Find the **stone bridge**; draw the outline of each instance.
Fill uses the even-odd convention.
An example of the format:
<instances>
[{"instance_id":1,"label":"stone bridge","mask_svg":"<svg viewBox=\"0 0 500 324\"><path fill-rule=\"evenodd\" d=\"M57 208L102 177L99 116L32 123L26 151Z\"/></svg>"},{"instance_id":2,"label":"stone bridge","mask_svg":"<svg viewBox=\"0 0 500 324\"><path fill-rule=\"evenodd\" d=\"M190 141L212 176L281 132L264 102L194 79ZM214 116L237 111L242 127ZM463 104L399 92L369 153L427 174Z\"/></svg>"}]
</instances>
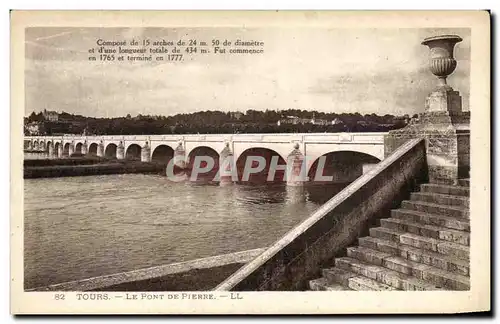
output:
<instances>
[{"instance_id":1,"label":"stone bridge","mask_svg":"<svg viewBox=\"0 0 500 324\"><path fill-rule=\"evenodd\" d=\"M66 135L62 136L25 136L25 150L45 152L49 158L60 158L70 156L75 154L92 155L114 159L136 159L144 162L155 161L169 162L173 158L190 165L196 156L211 156L218 161L223 157L232 156L236 164L244 164L244 157L253 155L264 156L268 162L273 156L277 157L279 165L286 164L292 156L306 157L308 173L317 166L320 157L325 155L328 166L337 163L337 169L340 164L345 176L338 175L338 182L352 181L356 172L356 177L384 158L384 133L297 133L293 134L218 134L196 135L124 135L92 136ZM353 169L359 170L353 173Z\"/></svg>"}]
</instances>

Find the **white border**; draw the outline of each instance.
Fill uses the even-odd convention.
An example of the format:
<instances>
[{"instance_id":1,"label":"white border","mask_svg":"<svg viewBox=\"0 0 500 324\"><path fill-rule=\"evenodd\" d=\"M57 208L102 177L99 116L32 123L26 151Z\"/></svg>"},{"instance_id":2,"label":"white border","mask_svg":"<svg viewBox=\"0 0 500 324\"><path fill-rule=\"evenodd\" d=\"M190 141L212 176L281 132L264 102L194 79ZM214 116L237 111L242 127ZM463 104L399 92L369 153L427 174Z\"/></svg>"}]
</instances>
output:
<instances>
[{"instance_id":1,"label":"white border","mask_svg":"<svg viewBox=\"0 0 500 324\"><path fill-rule=\"evenodd\" d=\"M498 7L498 1L474 1L474 8L470 7L470 2L446 1L444 6L442 2L424 0L414 4L386 1L377 1L375 6L373 1L350 1L346 3L336 3L336 9L406 9L477 9ZM157 5L156 1L152 7L149 1L134 2L130 1L119 1L112 5L98 1L89 0L84 3L70 4L66 1L51 1L51 3L44 2L28 1L8 1L1 2L11 7L30 9L48 9L52 8L79 9L105 8L122 9L150 9ZM241 1L237 7L232 2L233 8L275 9L273 8L290 9L296 8L317 9L325 8L323 1L314 1L280 1L276 2L262 1ZM160 9L174 9L178 8L191 9L210 8L208 9L229 8L225 3L210 2L209 6L201 1L184 1L180 3L162 3L166 6ZM4 215L8 215L9 195L9 175L8 170L9 163L7 159L2 159L2 163L5 163L2 174L3 178L2 196L5 211ZM5 63L9 63L9 16L6 8L2 17L4 20L2 25L5 42L1 53ZM7 117L10 113L8 99L10 94L9 89L9 77L5 73L1 90L5 99L4 106L7 111ZM1 118L2 126L1 128L5 133L3 138L10 138L9 125L10 118ZM5 249L8 244L8 235L4 235L4 250L5 261L7 261L9 250ZM3 217L4 224L3 228L9 228L7 217ZM5 291L9 291L7 282L4 278ZM497 126L500 121L498 113L495 122ZM1 269L9 272L7 266ZM499 33L494 33L496 41ZM13 321L11 316L6 322ZM3 304L7 305L6 299ZM7 279L7 274L3 277Z\"/></svg>"}]
</instances>

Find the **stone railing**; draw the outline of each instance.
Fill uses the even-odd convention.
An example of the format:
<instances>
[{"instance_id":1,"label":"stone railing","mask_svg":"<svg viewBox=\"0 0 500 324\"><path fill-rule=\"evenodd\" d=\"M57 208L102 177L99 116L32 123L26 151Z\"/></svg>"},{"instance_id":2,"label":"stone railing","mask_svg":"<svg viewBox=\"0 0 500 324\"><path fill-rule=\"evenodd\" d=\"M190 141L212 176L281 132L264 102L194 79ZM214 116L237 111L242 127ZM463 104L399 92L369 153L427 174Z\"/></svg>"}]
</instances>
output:
<instances>
[{"instance_id":1,"label":"stone railing","mask_svg":"<svg viewBox=\"0 0 500 324\"><path fill-rule=\"evenodd\" d=\"M45 140L70 142L71 141L98 141L102 140L107 141L169 141L176 142L180 140L189 141L223 141L246 142L281 142L285 143L294 142L317 143L351 143L384 145L384 136L388 133L380 132L365 132L363 133L291 133L233 134L205 134L201 135L195 134L137 135L113 135L91 136L75 135L53 136L24 136L24 140Z\"/></svg>"},{"instance_id":2,"label":"stone railing","mask_svg":"<svg viewBox=\"0 0 500 324\"><path fill-rule=\"evenodd\" d=\"M36 288L26 289L26 291L182 291L191 291L208 290L212 289L225 278L235 271L244 264L254 258L266 249L262 248L208 257L184 262L152 267L125 272L62 283Z\"/></svg>"},{"instance_id":3,"label":"stone railing","mask_svg":"<svg viewBox=\"0 0 500 324\"><path fill-rule=\"evenodd\" d=\"M368 172L360 177L318 209L308 218L285 235L260 255L237 271L218 286L214 290L232 290L237 291L304 290L307 286L307 281L318 276L320 269L331 261L348 246L354 243L356 239L367 232L370 225L379 218L390 216L390 209L397 208L402 200L407 198L418 182L425 181L427 175L425 145L424 139L411 139Z\"/></svg>"}]
</instances>

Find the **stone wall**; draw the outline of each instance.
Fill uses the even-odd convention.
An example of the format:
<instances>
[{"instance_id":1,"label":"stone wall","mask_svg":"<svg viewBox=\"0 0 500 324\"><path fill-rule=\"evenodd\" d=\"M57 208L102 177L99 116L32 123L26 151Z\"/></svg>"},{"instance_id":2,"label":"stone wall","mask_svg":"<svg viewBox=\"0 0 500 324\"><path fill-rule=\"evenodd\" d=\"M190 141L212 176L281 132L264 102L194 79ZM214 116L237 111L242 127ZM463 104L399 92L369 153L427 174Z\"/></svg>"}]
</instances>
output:
<instances>
[{"instance_id":1,"label":"stone wall","mask_svg":"<svg viewBox=\"0 0 500 324\"><path fill-rule=\"evenodd\" d=\"M389 132L384 139L384 145L385 155L387 156L406 141L413 138L421 138L425 139L429 182L436 183L457 184L459 179L465 178L469 178L470 162L470 112L427 112L419 115L419 119L416 123L408 125L407 127Z\"/></svg>"},{"instance_id":2,"label":"stone wall","mask_svg":"<svg viewBox=\"0 0 500 324\"><path fill-rule=\"evenodd\" d=\"M458 176L461 178L470 178L470 132L466 132L465 134L460 134L457 138L458 143L457 144L459 154L458 157Z\"/></svg>"},{"instance_id":3,"label":"stone wall","mask_svg":"<svg viewBox=\"0 0 500 324\"><path fill-rule=\"evenodd\" d=\"M346 247L355 243L358 237L367 234L368 228L380 218L389 215L391 209L398 208L401 200L408 198L410 192L415 189L417 183L425 181L427 173L425 151L425 143L423 139L413 139L404 144L391 155L331 199L304 221L289 232L255 259L244 266L217 287L216 290L253 291L288 290L306 290L308 280L318 277L321 268L331 262L333 258L343 252Z\"/></svg>"}]
</instances>

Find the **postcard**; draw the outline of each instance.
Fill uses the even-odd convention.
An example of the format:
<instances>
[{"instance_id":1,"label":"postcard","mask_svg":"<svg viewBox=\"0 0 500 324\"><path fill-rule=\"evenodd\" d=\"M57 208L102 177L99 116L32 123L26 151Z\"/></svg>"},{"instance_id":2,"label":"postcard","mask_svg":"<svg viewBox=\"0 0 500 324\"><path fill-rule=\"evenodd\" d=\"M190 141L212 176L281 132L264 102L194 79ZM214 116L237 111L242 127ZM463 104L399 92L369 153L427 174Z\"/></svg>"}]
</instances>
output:
<instances>
[{"instance_id":1,"label":"postcard","mask_svg":"<svg viewBox=\"0 0 500 324\"><path fill-rule=\"evenodd\" d=\"M490 15L483 11L11 11L11 314L350 314L373 313L456 313L490 311Z\"/></svg>"}]
</instances>

